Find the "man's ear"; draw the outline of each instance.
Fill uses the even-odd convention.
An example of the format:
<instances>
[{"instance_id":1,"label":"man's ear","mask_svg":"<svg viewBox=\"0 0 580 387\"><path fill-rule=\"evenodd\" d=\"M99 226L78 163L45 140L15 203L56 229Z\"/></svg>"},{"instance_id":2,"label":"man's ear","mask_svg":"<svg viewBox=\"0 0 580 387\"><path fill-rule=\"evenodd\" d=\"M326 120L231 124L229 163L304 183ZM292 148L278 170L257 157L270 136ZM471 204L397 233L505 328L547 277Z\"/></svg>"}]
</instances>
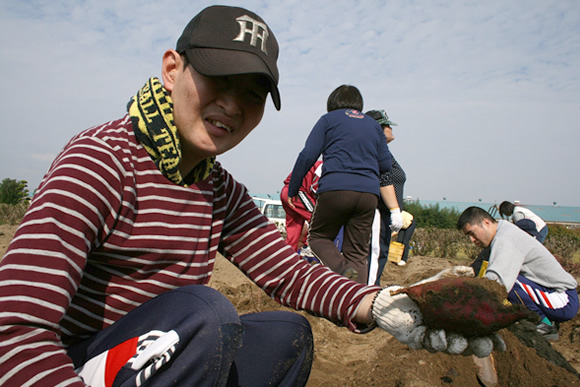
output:
<instances>
[{"instance_id":1,"label":"man's ear","mask_svg":"<svg viewBox=\"0 0 580 387\"><path fill-rule=\"evenodd\" d=\"M183 65L182 59L180 55L177 51L171 49L167 50L163 56L162 65L162 76L163 84L165 88L168 92L172 92L178 73Z\"/></svg>"}]
</instances>

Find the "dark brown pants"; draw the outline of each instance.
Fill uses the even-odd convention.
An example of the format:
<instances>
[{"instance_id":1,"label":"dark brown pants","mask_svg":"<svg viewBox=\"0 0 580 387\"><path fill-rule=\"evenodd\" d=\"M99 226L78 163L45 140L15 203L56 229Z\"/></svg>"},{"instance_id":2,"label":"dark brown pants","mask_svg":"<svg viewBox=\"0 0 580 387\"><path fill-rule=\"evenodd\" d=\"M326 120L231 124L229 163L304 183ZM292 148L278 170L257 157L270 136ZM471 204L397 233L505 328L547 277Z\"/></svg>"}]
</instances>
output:
<instances>
[{"instance_id":1,"label":"dark brown pants","mask_svg":"<svg viewBox=\"0 0 580 387\"><path fill-rule=\"evenodd\" d=\"M366 284L368 275L368 258L371 229L374 215L377 204L378 198L375 194L350 191L328 191L320 194L312 217L308 240L309 246L322 263L341 275L348 267L358 271L358 277L357 282ZM342 254L334 243L336 236L344 225L344 234L342 248Z\"/></svg>"}]
</instances>

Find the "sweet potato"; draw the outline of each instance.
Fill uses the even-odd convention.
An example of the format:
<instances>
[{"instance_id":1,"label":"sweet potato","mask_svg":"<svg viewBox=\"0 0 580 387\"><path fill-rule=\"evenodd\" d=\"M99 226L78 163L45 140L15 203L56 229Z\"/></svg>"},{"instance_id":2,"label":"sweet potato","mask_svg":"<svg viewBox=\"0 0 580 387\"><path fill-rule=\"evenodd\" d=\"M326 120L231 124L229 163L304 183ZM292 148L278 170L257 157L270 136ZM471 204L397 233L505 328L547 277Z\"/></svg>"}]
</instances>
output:
<instances>
[{"instance_id":1,"label":"sweet potato","mask_svg":"<svg viewBox=\"0 0 580 387\"><path fill-rule=\"evenodd\" d=\"M507 305L503 302L507 296L505 288L497 282L484 278L457 277L443 279L401 289L391 294L405 293L417 304L423 316L424 324L430 328L445 329L446 331L459 333L467 337L487 335L506 327L522 319L537 321L538 316L522 305Z\"/></svg>"}]
</instances>

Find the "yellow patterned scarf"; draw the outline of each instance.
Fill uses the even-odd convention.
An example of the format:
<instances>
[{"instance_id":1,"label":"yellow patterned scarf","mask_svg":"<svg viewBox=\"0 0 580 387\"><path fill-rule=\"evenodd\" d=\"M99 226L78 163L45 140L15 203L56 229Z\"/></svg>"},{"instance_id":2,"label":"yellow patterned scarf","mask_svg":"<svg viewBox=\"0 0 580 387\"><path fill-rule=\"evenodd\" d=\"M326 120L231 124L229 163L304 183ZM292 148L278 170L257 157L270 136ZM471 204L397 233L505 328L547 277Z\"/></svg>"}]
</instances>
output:
<instances>
[{"instance_id":1,"label":"yellow patterned scarf","mask_svg":"<svg viewBox=\"0 0 580 387\"><path fill-rule=\"evenodd\" d=\"M152 77L146 83L129 102L127 106L128 112L132 121L134 131L138 141L142 144L162 174L176 184L186 186L207 178L213 168L215 157L211 157L201 162L184 179L179 170L179 165L181 161L181 151L178 133L173 118L173 104L170 96L166 89L162 86L158 78Z\"/></svg>"}]
</instances>

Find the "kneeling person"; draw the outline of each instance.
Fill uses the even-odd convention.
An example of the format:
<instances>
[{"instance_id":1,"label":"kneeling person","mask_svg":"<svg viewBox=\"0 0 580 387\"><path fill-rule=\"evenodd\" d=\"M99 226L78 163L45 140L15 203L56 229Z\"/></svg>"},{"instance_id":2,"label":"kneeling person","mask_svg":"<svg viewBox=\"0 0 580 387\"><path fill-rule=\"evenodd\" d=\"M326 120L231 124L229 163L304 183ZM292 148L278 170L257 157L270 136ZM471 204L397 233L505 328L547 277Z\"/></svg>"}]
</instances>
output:
<instances>
[{"instance_id":1,"label":"kneeling person","mask_svg":"<svg viewBox=\"0 0 580 387\"><path fill-rule=\"evenodd\" d=\"M489 263L484 277L494 280L504 285L508 292L508 300L513 303L520 303L540 315L541 321L537 326L537 331L550 340L556 340L558 336L557 323L569 320L575 317L579 308L576 280L567 272L563 268L546 247L513 224L504 220L496 221L489 213L478 207L470 207L463 212L458 220L457 227L467 235L473 243L485 249L489 247Z\"/></svg>"}]
</instances>

